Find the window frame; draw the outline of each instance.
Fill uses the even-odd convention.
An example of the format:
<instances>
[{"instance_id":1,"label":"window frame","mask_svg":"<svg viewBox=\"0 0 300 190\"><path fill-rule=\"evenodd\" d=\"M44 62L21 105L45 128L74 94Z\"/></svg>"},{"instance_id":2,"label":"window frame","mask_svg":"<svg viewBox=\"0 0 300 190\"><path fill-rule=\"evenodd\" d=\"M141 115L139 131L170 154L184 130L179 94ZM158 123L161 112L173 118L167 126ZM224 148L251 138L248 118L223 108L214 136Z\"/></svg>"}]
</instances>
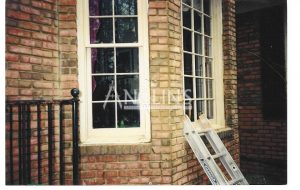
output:
<instances>
[{"instance_id":1,"label":"window frame","mask_svg":"<svg viewBox=\"0 0 300 190\"><path fill-rule=\"evenodd\" d=\"M222 0L210 0L211 4L210 14L211 20L211 39L212 37L211 46L212 54L211 56L213 60L212 68L213 74L212 72L213 84L213 95L214 103L213 110L214 118L210 120L212 124L215 129L225 128L224 93L224 84L223 80L224 76L223 50L223 37L222 39L223 34L222 11ZM185 83L184 64L183 29L183 16L182 12L183 4L182 0L181 1L181 28L182 36L181 34L182 40L182 63L183 89L184 105L185 103ZM196 92L196 87L195 89L196 83L193 86L194 95ZM204 18L202 18L202 28L204 25L204 21L203 23ZM207 92L205 88L203 93ZM184 114L185 112L185 105L184 107ZM195 118L196 121L199 118Z\"/></svg>"},{"instance_id":2,"label":"window frame","mask_svg":"<svg viewBox=\"0 0 300 190\"><path fill-rule=\"evenodd\" d=\"M148 1L144 0L143 1L137 0L138 10L138 43L120 43L98 44L90 44L89 19L89 11L88 0L77 0L77 26L78 52L85 52L83 53L78 53L79 86L81 91L80 98L80 140L82 145L99 144L126 144L150 142L151 138L150 123L150 93L149 70L149 58L148 35L143 35L148 33ZM140 128L115 128L93 129L92 112L92 91L91 87L92 83L91 76L91 48L108 48L110 47L114 48L137 47L139 50L139 91L140 113Z\"/></svg>"}]
</instances>

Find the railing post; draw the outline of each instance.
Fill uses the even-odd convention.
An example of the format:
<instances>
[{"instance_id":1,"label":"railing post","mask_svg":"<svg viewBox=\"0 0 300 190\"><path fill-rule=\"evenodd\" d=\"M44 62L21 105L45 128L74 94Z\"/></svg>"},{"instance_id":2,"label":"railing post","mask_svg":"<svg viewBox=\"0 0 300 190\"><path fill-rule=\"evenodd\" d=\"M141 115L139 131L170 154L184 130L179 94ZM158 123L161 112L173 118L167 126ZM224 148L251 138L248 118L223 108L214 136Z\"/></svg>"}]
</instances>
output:
<instances>
[{"instance_id":1,"label":"railing post","mask_svg":"<svg viewBox=\"0 0 300 190\"><path fill-rule=\"evenodd\" d=\"M10 136L10 177L11 185L15 184L14 183L14 171L13 154L13 107L11 104L9 107L9 113L10 129L10 134L9 132Z\"/></svg>"},{"instance_id":2,"label":"railing post","mask_svg":"<svg viewBox=\"0 0 300 190\"><path fill-rule=\"evenodd\" d=\"M73 153L72 157L73 163L73 183L74 185L78 185L79 183L79 168L78 166L79 154L78 139L79 141L78 134L78 106L79 98L78 100L79 93L80 93L78 89L75 88L71 90L71 95L73 96L72 103L72 123L73 141Z\"/></svg>"}]
</instances>

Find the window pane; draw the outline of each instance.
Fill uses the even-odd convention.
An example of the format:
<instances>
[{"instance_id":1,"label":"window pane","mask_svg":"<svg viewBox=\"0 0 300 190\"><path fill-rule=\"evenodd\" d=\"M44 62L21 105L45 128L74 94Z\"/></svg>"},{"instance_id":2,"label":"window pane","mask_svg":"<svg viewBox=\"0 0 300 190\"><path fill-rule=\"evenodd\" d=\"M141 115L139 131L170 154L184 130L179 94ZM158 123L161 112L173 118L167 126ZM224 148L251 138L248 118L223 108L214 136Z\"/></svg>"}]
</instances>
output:
<instances>
[{"instance_id":1,"label":"window pane","mask_svg":"<svg viewBox=\"0 0 300 190\"><path fill-rule=\"evenodd\" d=\"M204 19L204 26L205 24L204 29L204 33L209 36L211 35L211 21L209 17L205 16Z\"/></svg>"},{"instance_id":2,"label":"window pane","mask_svg":"<svg viewBox=\"0 0 300 190\"><path fill-rule=\"evenodd\" d=\"M138 99L139 87L139 76L137 75L121 75L117 76L117 89L118 95L120 100L136 100Z\"/></svg>"},{"instance_id":3,"label":"window pane","mask_svg":"<svg viewBox=\"0 0 300 190\"><path fill-rule=\"evenodd\" d=\"M187 30L183 30L183 36L184 50L187 51L191 52L192 50L192 39L191 32Z\"/></svg>"},{"instance_id":4,"label":"window pane","mask_svg":"<svg viewBox=\"0 0 300 190\"><path fill-rule=\"evenodd\" d=\"M185 53L184 54L184 74L187 75L192 75L192 55Z\"/></svg>"},{"instance_id":5,"label":"window pane","mask_svg":"<svg viewBox=\"0 0 300 190\"><path fill-rule=\"evenodd\" d=\"M183 26L191 29L191 12L190 8L186 7L188 6L183 5L182 9L183 13Z\"/></svg>"},{"instance_id":6,"label":"window pane","mask_svg":"<svg viewBox=\"0 0 300 190\"><path fill-rule=\"evenodd\" d=\"M114 76L93 76L92 79L92 86L93 90L92 99L94 101L106 100L107 97L108 99L109 100L113 100L115 99L114 95Z\"/></svg>"},{"instance_id":7,"label":"window pane","mask_svg":"<svg viewBox=\"0 0 300 190\"><path fill-rule=\"evenodd\" d=\"M196 101L197 109L197 118L199 118L199 116L203 114L204 112L205 114L205 112L204 108L205 110L204 105L204 101L199 100L201 101Z\"/></svg>"},{"instance_id":8,"label":"window pane","mask_svg":"<svg viewBox=\"0 0 300 190\"><path fill-rule=\"evenodd\" d=\"M137 18L116 18L115 35L116 33L116 43L131 43L138 42L138 29Z\"/></svg>"},{"instance_id":9,"label":"window pane","mask_svg":"<svg viewBox=\"0 0 300 190\"><path fill-rule=\"evenodd\" d=\"M203 98L203 94L204 90L203 85L203 79L198 79L197 77L196 82L196 98Z\"/></svg>"},{"instance_id":10,"label":"window pane","mask_svg":"<svg viewBox=\"0 0 300 190\"><path fill-rule=\"evenodd\" d=\"M213 98L213 80L207 79L206 82L206 90L207 98Z\"/></svg>"},{"instance_id":11,"label":"window pane","mask_svg":"<svg viewBox=\"0 0 300 190\"><path fill-rule=\"evenodd\" d=\"M92 57L91 55L92 61L92 73L113 73L114 71L114 49L112 48L104 48L106 49L100 48L92 48Z\"/></svg>"},{"instance_id":12,"label":"window pane","mask_svg":"<svg viewBox=\"0 0 300 190\"><path fill-rule=\"evenodd\" d=\"M139 55L138 48L117 48L116 51L117 69L117 73L132 73L139 72Z\"/></svg>"},{"instance_id":13,"label":"window pane","mask_svg":"<svg viewBox=\"0 0 300 190\"><path fill-rule=\"evenodd\" d=\"M102 19L96 18L91 18L90 21L90 42L93 43L112 43L113 41L113 25L112 18L100 18Z\"/></svg>"},{"instance_id":14,"label":"window pane","mask_svg":"<svg viewBox=\"0 0 300 190\"><path fill-rule=\"evenodd\" d=\"M194 121L194 101L185 101L185 114L192 120L190 121Z\"/></svg>"},{"instance_id":15,"label":"window pane","mask_svg":"<svg viewBox=\"0 0 300 190\"><path fill-rule=\"evenodd\" d=\"M212 0L203 0L204 8L204 13L208 15L210 15L210 1Z\"/></svg>"},{"instance_id":16,"label":"window pane","mask_svg":"<svg viewBox=\"0 0 300 190\"><path fill-rule=\"evenodd\" d=\"M202 36L198 34L195 33L195 37L194 42L195 40L194 44L195 42L195 53L200 54L202 54Z\"/></svg>"},{"instance_id":17,"label":"window pane","mask_svg":"<svg viewBox=\"0 0 300 190\"><path fill-rule=\"evenodd\" d=\"M115 15L137 15L137 0L115 0Z\"/></svg>"},{"instance_id":18,"label":"window pane","mask_svg":"<svg viewBox=\"0 0 300 190\"><path fill-rule=\"evenodd\" d=\"M193 78L189 77L185 77L184 84L185 82L185 97L186 99L193 98Z\"/></svg>"},{"instance_id":19,"label":"window pane","mask_svg":"<svg viewBox=\"0 0 300 190\"><path fill-rule=\"evenodd\" d=\"M214 116L213 111L214 113L213 106L213 100L208 100L207 103L207 114L206 112L207 116L208 119L213 119Z\"/></svg>"},{"instance_id":20,"label":"window pane","mask_svg":"<svg viewBox=\"0 0 300 190\"><path fill-rule=\"evenodd\" d=\"M195 75L198 76L203 76L203 69L202 58L201 56L197 56L196 54L195 59Z\"/></svg>"},{"instance_id":21,"label":"window pane","mask_svg":"<svg viewBox=\"0 0 300 190\"><path fill-rule=\"evenodd\" d=\"M205 61L206 73L206 77L212 77L212 59L206 58Z\"/></svg>"},{"instance_id":22,"label":"window pane","mask_svg":"<svg viewBox=\"0 0 300 190\"><path fill-rule=\"evenodd\" d=\"M92 107L93 113L93 128L115 128L115 103L93 103Z\"/></svg>"},{"instance_id":23,"label":"window pane","mask_svg":"<svg viewBox=\"0 0 300 190\"><path fill-rule=\"evenodd\" d=\"M182 0L182 2L188 5L191 5L191 0Z\"/></svg>"},{"instance_id":24,"label":"window pane","mask_svg":"<svg viewBox=\"0 0 300 190\"><path fill-rule=\"evenodd\" d=\"M112 14L112 0L89 0L89 11L91 16L113 15Z\"/></svg>"},{"instance_id":25,"label":"window pane","mask_svg":"<svg viewBox=\"0 0 300 190\"><path fill-rule=\"evenodd\" d=\"M201 9L202 5L202 4L201 0L193 0L193 4L194 2L193 6L194 8L200 11L203 9Z\"/></svg>"},{"instance_id":26,"label":"window pane","mask_svg":"<svg viewBox=\"0 0 300 190\"><path fill-rule=\"evenodd\" d=\"M207 37L205 37L205 55L207 56L211 56L211 39Z\"/></svg>"},{"instance_id":27,"label":"window pane","mask_svg":"<svg viewBox=\"0 0 300 190\"><path fill-rule=\"evenodd\" d=\"M202 20L201 17L201 13L200 13L196 11L194 11L194 30L201 33L202 31L201 32L202 22L201 24Z\"/></svg>"},{"instance_id":28,"label":"window pane","mask_svg":"<svg viewBox=\"0 0 300 190\"><path fill-rule=\"evenodd\" d=\"M118 102L120 103L117 103L118 110L117 115L117 122L118 128L133 128L140 127L140 113L139 106L138 104L130 103L131 102L122 103Z\"/></svg>"}]
</instances>

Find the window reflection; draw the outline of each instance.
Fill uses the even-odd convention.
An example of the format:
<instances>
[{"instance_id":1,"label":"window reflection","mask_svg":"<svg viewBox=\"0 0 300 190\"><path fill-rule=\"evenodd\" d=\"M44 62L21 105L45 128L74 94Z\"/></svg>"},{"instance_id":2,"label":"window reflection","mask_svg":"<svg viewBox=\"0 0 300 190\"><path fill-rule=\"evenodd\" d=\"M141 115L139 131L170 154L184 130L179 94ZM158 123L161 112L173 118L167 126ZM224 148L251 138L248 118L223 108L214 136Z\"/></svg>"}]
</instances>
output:
<instances>
[{"instance_id":1,"label":"window reflection","mask_svg":"<svg viewBox=\"0 0 300 190\"><path fill-rule=\"evenodd\" d=\"M138 42L138 31L137 18L117 18L115 22L115 29L116 39L116 43L129 43Z\"/></svg>"},{"instance_id":2,"label":"window reflection","mask_svg":"<svg viewBox=\"0 0 300 190\"><path fill-rule=\"evenodd\" d=\"M118 128L135 128L140 126L140 118L139 105L130 102L122 103L118 102L120 103L117 103L118 108L117 111L118 112L117 115L118 119L117 122Z\"/></svg>"},{"instance_id":3,"label":"window reflection","mask_svg":"<svg viewBox=\"0 0 300 190\"><path fill-rule=\"evenodd\" d=\"M97 19L91 18L90 21L90 39L91 43L112 43L113 41L113 25L112 18L105 18Z\"/></svg>"},{"instance_id":4,"label":"window reflection","mask_svg":"<svg viewBox=\"0 0 300 190\"><path fill-rule=\"evenodd\" d=\"M117 48L116 51L117 69L117 73L135 73L139 72L139 68L138 61L139 59L138 48Z\"/></svg>"},{"instance_id":5,"label":"window reflection","mask_svg":"<svg viewBox=\"0 0 300 190\"><path fill-rule=\"evenodd\" d=\"M115 15L137 15L137 0L115 0Z\"/></svg>"},{"instance_id":6,"label":"window reflection","mask_svg":"<svg viewBox=\"0 0 300 190\"><path fill-rule=\"evenodd\" d=\"M93 128L115 128L115 103L94 103L92 107L93 111Z\"/></svg>"}]
</instances>

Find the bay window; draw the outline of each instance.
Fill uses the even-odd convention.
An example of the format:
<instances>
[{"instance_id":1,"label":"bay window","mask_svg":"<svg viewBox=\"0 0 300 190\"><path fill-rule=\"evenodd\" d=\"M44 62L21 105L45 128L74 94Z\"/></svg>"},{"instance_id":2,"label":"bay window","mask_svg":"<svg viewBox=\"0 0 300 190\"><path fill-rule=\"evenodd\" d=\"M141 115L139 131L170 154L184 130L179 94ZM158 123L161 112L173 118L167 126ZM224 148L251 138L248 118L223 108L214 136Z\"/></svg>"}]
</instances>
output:
<instances>
[{"instance_id":1,"label":"bay window","mask_svg":"<svg viewBox=\"0 0 300 190\"><path fill-rule=\"evenodd\" d=\"M204 114L217 126L224 126L224 109L223 76L222 49L222 17L221 0L182 0L182 20L183 64L184 85L185 95L185 112L193 122L202 114Z\"/></svg>"},{"instance_id":2,"label":"bay window","mask_svg":"<svg viewBox=\"0 0 300 190\"><path fill-rule=\"evenodd\" d=\"M149 103L149 76L147 22L147 1L133 0L81 0L78 5L78 25L79 29L78 34L79 50L79 63L80 87L83 91L81 99L81 118L88 118L81 121L81 138L83 142L87 144L96 143L121 143L146 142L150 140L149 111L148 107Z\"/></svg>"}]
</instances>

